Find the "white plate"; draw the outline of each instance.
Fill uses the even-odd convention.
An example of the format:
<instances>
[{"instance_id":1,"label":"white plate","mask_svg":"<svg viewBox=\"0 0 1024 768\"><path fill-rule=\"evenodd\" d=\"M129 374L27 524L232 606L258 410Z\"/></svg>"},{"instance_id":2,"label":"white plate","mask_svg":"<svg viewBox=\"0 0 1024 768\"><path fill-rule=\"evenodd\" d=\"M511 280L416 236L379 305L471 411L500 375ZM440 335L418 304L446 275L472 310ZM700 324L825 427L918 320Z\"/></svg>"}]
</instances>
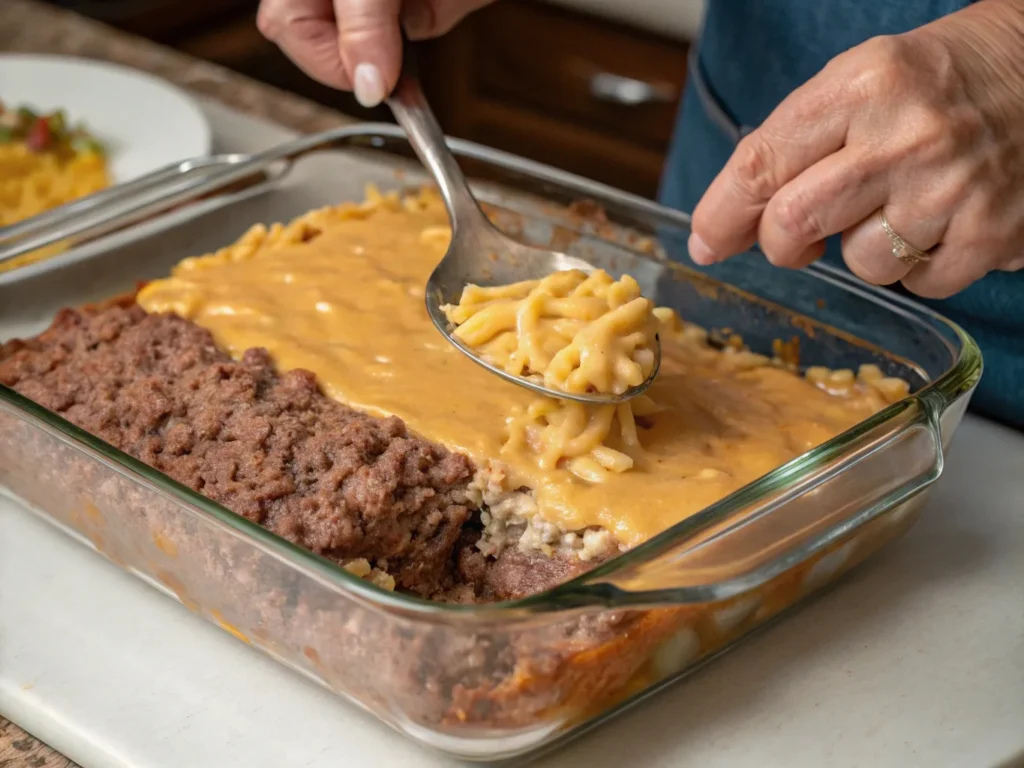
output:
<instances>
[{"instance_id":1,"label":"white plate","mask_svg":"<svg viewBox=\"0 0 1024 768\"><path fill-rule=\"evenodd\" d=\"M109 148L111 172L115 183L123 182L172 163L209 153L212 145L211 129L196 103L182 91L160 79L126 67L81 58L35 55L0 55L0 100L7 106L27 105L40 112L63 108L71 122L83 121L91 132Z\"/></svg>"},{"instance_id":2,"label":"white plate","mask_svg":"<svg viewBox=\"0 0 1024 768\"><path fill-rule=\"evenodd\" d=\"M0 100L8 107L26 105L42 113L62 108L72 123L82 122L107 147L112 184L122 183L171 164L211 153L212 132L204 113L185 92L160 79L126 67L83 58L37 55L0 55ZM91 246L87 245L23 267L0 273L0 285L20 281L87 257Z\"/></svg>"}]
</instances>

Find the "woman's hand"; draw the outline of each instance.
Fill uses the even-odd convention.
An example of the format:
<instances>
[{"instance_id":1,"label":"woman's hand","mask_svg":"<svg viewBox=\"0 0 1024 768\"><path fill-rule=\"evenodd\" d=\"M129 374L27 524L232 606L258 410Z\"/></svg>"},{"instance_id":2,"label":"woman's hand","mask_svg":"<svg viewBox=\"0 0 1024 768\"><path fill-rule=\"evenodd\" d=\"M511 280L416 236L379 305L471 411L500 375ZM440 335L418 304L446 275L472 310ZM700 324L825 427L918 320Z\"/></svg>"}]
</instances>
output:
<instances>
[{"instance_id":1,"label":"woman's hand","mask_svg":"<svg viewBox=\"0 0 1024 768\"><path fill-rule=\"evenodd\" d=\"M263 35L278 45L291 60L310 76L324 84L335 88L354 91L356 97L363 106L376 106L388 96L396 84L401 64L401 44L400 21L411 39L424 39L438 36L446 32L471 11L488 4L491 0L404 0L316 0L261 0L256 23Z\"/></svg>"},{"instance_id":2,"label":"woman's hand","mask_svg":"<svg viewBox=\"0 0 1024 768\"><path fill-rule=\"evenodd\" d=\"M905 35L873 39L833 59L822 72L786 99L756 131L745 137L695 209L689 249L695 262L709 265L757 244L774 265L799 268L822 256L825 237L841 232L843 257L852 272L872 284L900 282L920 296L939 298L953 295L991 271L1024 269L1024 0L985 0ZM914 248L929 253L929 260L898 259L877 211L882 210L892 230Z\"/></svg>"}]
</instances>

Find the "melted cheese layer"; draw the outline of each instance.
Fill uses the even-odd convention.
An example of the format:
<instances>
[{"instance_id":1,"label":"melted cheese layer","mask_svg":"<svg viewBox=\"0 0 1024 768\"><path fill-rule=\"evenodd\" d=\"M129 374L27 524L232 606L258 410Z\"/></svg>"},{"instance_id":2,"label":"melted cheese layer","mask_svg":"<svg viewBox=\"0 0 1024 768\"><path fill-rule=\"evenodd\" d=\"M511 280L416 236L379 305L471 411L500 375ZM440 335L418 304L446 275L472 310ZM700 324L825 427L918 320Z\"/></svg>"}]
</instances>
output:
<instances>
[{"instance_id":1,"label":"melted cheese layer","mask_svg":"<svg viewBox=\"0 0 1024 768\"><path fill-rule=\"evenodd\" d=\"M169 278L152 282L139 293L139 303L149 312L173 312L209 329L219 344L237 358L254 345L267 349L281 370L303 368L314 371L327 395L371 414L399 416L418 434L469 455L479 464L503 462L512 487L533 488L541 515L566 531L602 526L628 547L639 543L848 428L884 406L887 400L873 387L854 385L833 394L755 355L719 351L708 346L703 334L681 331L663 336L661 373L648 392L659 408L638 426L643 450L635 453L633 468L597 484L583 480L561 465L541 466L527 440L507 443L510 415L526 413L535 396L502 380L467 359L434 329L423 304L426 279L444 254L450 237L445 210L435 193L402 200L372 194L367 202L320 209L285 226L254 227L234 244L211 255L181 261Z\"/></svg>"}]
</instances>

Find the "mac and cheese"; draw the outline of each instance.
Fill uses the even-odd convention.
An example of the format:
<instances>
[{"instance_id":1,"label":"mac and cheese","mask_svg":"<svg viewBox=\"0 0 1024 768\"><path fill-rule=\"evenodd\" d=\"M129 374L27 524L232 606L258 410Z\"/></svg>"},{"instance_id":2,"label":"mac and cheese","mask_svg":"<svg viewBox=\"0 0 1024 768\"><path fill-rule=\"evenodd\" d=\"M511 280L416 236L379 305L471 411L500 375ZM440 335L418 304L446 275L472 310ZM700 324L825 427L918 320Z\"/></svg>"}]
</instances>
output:
<instances>
[{"instance_id":1,"label":"mac and cheese","mask_svg":"<svg viewBox=\"0 0 1024 768\"><path fill-rule=\"evenodd\" d=\"M617 280L601 269L588 275L578 270L557 272L542 279L495 287L466 286L458 304L442 308L454 326L453 334L489 362L514 375L533 379L558 392L620 394L644 382L653 370L659 322L648 299L641 296L639 285L629 275ZM615 405L598 405L541 397L509 416L509 438L503 453L527 449L536 454L539 466L548 470L562 463L574 474L593 483L604 479L608 472L623 472L633 468L635 454L641 449L631 401ZM649 399L644 398L637 405L645 414L655 410ZM606 445L613 434L617 437L617 448Z\"/></svg>"},{"instance_id":2,"label":"mac and cheese","mask_svg":"<svg viewBox=\"0 0 1024 768\"><path fill-rule=\"evenodd\" d=\"M495 479L487 525L494 541L529 522L529 540L555 549L581 531L585 550L599 547L600 531L608 531L618 546L633 546L859 422L888 402L882 388L848 373L820 384L744 349L717 349L704 331L660 309L653 309L661 342L661 368L645 399L631 400L628 413L558 408L471 362L433 327L424 306L424 285L444 254L450 237L444 203L434 191L403 197L370 193L366 201L322 208L288 223L254 227L239 240L213 254L180 262L170 277L149 283L137 298L147 312L171 311L210 329L219 345L238 358L250 347L265 347L281 370L302 368L315 372L325 394L369 414L400 416L412 431L471 457L480 471ZM513 509L499 508L501 492L531 491L508 499ZM534 447L561 446L547 456Z\"/></svg>"},{"instance_id":3,"label":"mac and cheese","mask_svg":"<svg viewBox=\"0 0 1024 768\"><path fill-rule=\"evenodd\" d=\"M61 112L40 116L26 109L6 109L0 103L0 227L8 226L107 187L110 181L106 162L102 148L83 128L69 128ZM41 260L60 252L64 246L58 243L20 256L0 265L0 273Z\"/></svg>"}]
</instances>

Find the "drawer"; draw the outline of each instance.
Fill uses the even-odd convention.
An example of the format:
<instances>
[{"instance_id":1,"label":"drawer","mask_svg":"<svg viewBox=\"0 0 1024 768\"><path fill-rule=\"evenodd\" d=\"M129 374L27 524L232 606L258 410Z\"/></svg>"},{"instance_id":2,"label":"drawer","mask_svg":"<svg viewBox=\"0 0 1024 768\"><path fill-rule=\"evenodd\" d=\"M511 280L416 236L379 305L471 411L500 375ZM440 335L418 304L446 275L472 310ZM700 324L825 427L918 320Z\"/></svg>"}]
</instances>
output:
<instances>
[{"instance_id":1,"label":"drawer","mask_svg":"<svg viewBox=\"0 0 1024 768\"><path fill-rule=\"evenodd\" d=\"M204 0L200 2L183 2L179 0L59 0L55 3L60 6L128 32L167 44L173 44L182 36L220 22L224 18L241 14L255 16L255 3L250 0Z\"/></svg>"},{"instance_id":2,"label":"drawer","mask_svg":"<svg viewBox=\"0 0 1024 768\"><path fill-rule=\"evenodd\" d=\"M676 94L669 99L669 87L679 89L685 76L685 46L652 39L643 33L527 1L493 5L470 17L450 34L423 46L419 64L427 93L445 132L505 150L647 196L654 196L676 111ZM258 32L249 12L206 27L177 44L183 52L215 62L362 119L391 121L387 107L364 111L350 94L329 89L308 78ZM602 72L666 83L664 98L629 105L593 96L580 72ZM510 35L502 35L503 18L519 24L544 26L541 45L534 39L529 49L547 52L530 57L521 56ZM565 75L545 84L543 70L554 68ZM522 70L503 65L508 56L521 63ZM562 36L571 42L560 48L549 41Z\"/></svg>"},{"instance_id":3,"label":"drawer","mask_svg":"<svg viewBox=\"0 0 1024 768\"><path fill-rule=\"evenodd\" d=\"M472 120L461 133L465 138L508 151L650 198L656 194L664 157L662 152L617 139L549 116L511 108L498 102L479 101L474 104Z\"/></svg>"},{"instance_id":4,"label":"drawer","mask_svg":"<svg viewBox=\"0 0 1024 768\"><path fill-rule=\"evenodd\" d=\"M476 95L524 106L663 151L669 141L686 74L686 45L594 18L531 2L498 2L470 18L472 45L472 89Z\"/></svg>"}]
</instances>

